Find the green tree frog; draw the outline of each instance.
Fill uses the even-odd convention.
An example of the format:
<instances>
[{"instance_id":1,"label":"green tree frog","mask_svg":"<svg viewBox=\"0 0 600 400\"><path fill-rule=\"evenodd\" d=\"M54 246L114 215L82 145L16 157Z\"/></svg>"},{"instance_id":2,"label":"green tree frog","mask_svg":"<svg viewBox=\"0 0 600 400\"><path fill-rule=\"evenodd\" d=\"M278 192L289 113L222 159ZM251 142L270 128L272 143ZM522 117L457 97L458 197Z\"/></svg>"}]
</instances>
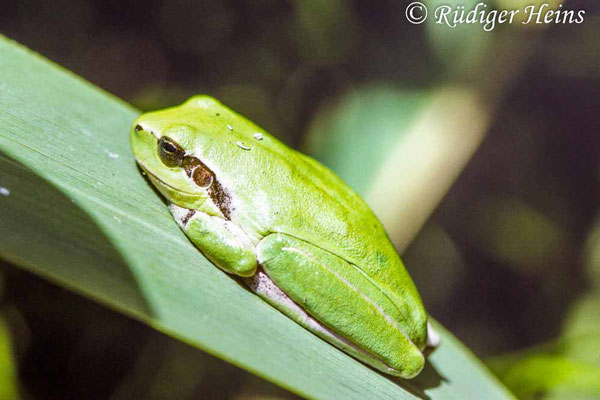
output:
<instances>
[{"instance_id":1,"label":"green tree frog","mask_svg":"<svg viewBox=\"0 0 600 400\"><path fill-rule=\"evenodd\" d=\"M438 345L439 337L430 325L418 292L382 226L365 202L334 173L313 159L288 147L256 125L209 96L195 96L179 106L141 115L134 123L130 135L132 149L137 162L152 183L170 204L170 211L182 230L207 258L224 271L240 277L250 289L299 324L363 362L385 373L411 379L423 369L426 354Z\"/></svg>"}]
</instances>

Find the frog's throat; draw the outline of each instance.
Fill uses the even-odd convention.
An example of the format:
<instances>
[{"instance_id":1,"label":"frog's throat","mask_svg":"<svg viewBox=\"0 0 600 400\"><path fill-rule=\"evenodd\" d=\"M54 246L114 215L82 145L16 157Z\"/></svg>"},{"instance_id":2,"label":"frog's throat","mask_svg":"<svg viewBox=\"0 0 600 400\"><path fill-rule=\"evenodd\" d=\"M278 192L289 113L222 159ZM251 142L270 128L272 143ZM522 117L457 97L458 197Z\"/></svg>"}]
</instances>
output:
<instances>
[{"instance_id":1,"label":"frog's throat","mask_svg":"<svg viewBox=\"0 0 600 400\"><path fill-rule=\"evenodd\" d=\"M384 361L360 347L352 343L327 327L315 319L281 290L268 276L260 266L258 270L252 277L242 278L243 282L255 293L292 319L310 331L323 339L348 353L354 357L375 368L386 373L397 376L402 375L399 371L387 365Z\"/></svg>"},{"instance_id":2,"label":"frog's throat","mask_svg":"<svg viewBox=\"0 0 600 400\"><path fill-rule=\"evenodd\" d=\"M173 217L181 229L185 232L185 228L190 219L193 217L196 212L196 210L184 208L176 205L171 202L168 207Z\"/></svg>"}]
</instances>

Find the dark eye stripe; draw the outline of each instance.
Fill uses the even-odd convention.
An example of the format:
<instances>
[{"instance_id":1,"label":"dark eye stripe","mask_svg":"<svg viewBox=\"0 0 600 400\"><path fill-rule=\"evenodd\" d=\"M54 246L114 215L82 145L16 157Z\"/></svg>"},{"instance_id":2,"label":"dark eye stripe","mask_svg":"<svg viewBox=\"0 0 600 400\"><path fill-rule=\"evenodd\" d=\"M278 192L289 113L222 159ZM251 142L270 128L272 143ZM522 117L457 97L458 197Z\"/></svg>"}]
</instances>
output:
<instances>
[{"instance_id":1,"label":"dark eye stripe","mask_svg":"<svg viewBox=\"0 0 600 400\"><path fill-rule=\"evenodd\" d=\"M229 194L222 186L212 170L196 157L186 156L183 161L181 166L185 169L187 175L194 180L194 183L207 191L213 202L220 210L223 214L225 218L229 220L231 215L231 202Z\"/></svg>"}]
</instances>

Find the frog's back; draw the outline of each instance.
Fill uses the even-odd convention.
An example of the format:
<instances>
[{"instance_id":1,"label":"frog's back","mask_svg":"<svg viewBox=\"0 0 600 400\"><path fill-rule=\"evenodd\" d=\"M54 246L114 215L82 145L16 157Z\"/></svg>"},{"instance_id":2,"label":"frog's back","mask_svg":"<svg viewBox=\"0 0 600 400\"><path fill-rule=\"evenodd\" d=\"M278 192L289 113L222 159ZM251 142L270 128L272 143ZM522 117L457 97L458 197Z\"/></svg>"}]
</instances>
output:
<instances>
[{"instance_id":1,"label":"frog's back","mask_svg":"<svg viewBox=\"0 0 600 400\"><path fill-rule=\"evenodd\" d=\"M278 155L278 159L269 164L276 166L278 171L270 171L277 178L268 181L270 197L269 215L262 215L259 221L269 221L268 231L285 233L316 245L334 254L355 266L359 269L386 294L396 306L407 330L407 334L419 346L424 345L426 337L426 316L419 295L386 233L382 225L365 202L333 172L310 157L286 148L286 152ZM258 180L254 182L255 191L266 182ZM254 209L260 208L260 204L254 204ZM258 170L252 175L257 176Z\"/></svg>"}]
</instances>

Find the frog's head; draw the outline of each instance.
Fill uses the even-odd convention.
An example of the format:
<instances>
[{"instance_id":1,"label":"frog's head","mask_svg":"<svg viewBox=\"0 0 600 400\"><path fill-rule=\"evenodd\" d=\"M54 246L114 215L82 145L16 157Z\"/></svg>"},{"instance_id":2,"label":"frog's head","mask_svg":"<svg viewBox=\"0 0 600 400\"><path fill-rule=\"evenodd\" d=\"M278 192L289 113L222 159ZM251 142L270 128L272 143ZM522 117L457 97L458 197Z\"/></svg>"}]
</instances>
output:
<instances>
[{"instance_id":1,"label":"frog's head","mask_svg":"<svg viewBox=\"0 0 600 400\"><path fill-rule=\"evenodd\" d=\"M211 214L228 217L224 204L228 201L227 194L220 185L213 171L205 164L203 155L198 154L214 131L214 115L220 112L231 112L215 100L207 96L196 96L179 106L156 112L144 114L135 121L130 132L130 139L133 152L137 162L146 173L152 183L168 201L181 207L194 210L203 210Z\"/></svg>"}]
</instances>

